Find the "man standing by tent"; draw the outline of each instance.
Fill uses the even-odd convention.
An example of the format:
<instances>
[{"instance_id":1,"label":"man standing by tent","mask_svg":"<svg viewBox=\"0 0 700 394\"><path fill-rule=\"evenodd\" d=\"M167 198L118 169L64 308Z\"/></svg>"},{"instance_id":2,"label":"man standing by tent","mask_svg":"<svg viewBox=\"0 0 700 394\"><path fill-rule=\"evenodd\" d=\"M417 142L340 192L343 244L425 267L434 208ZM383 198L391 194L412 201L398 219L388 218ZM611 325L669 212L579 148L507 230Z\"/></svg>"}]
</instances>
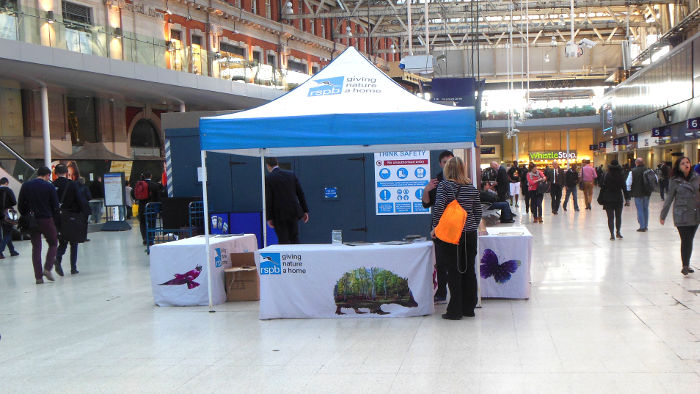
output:
<instances>
[{"instance_id":1,"label":"man standing by tent","mask_svg":"<svg viewBox=\"0 0 700 394\"><path fill-rule=\"evenodd\" d=\"M283 171L279 168L277 159L273 157L269 157L265 159L266 166L269 173L266 177L266 199L267 221L270 227L274 228L280 244L300 244L298 234L298 220L302 219L306 224L309 219L308 209L303 191L299 182L294 174L287 171Z\"/></svg>"}]
</instances>

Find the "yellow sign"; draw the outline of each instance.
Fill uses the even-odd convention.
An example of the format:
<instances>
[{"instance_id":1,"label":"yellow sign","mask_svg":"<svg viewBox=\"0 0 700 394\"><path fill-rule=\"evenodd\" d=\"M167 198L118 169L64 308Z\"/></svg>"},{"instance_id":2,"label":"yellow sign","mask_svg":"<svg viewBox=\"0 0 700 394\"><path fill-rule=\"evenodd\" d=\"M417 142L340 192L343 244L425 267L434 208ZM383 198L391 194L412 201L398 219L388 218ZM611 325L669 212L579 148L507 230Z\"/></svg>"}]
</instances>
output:
<instances>
[{"instance_id":1,"label":"yellow sign","mask_svg":"<svg viewBox=\"0 0 700 394\"><path fill-rule=\"evenodd\" d=\"M110 172L123 172L125 175L125 180L128 182L132 171L133 161L112 161L110 167Z\"/></svg>"}]
</instances>

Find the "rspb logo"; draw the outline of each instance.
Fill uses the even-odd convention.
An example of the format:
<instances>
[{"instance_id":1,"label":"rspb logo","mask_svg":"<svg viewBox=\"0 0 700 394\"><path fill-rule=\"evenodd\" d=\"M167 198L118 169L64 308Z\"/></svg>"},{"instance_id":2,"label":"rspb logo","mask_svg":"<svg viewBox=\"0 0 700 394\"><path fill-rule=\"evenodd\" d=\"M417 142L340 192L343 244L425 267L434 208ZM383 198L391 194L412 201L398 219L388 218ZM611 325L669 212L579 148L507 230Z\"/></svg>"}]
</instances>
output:
<instances>
[{"instance_id":1,"label":"rspb logo","mask_svg":"<svg viewBox=\"0 0 700 394\"><path fill-rule=\"evenodd\" d=\"M344 77L343 76L337 77L313 81L317 84L317 86L310 88L308 94L309 97L325 96L341 94L343 90Z\"/></svg>"},{"instance_id":2,"label":"rspb logo","mask_svg":"<svg viewBox=\"0 0 700 394\"><path fill-rule=\"evenodd\" d=\"M281 262L280 253L260 253L260 275L266 275L270 274L281 275Z\"/></svg>"},{"instance_id":3,"label":"rspb logo","mask_svg":"<svg viewBox=\"0 0 700 394\"><path fill-rule=\"evenodd\" d=\"M214 259L216 268L217 267L221 267L229 263L229 259L227 249L223 248L215 248L215 255Z\"/></svg>"}]
</instances>

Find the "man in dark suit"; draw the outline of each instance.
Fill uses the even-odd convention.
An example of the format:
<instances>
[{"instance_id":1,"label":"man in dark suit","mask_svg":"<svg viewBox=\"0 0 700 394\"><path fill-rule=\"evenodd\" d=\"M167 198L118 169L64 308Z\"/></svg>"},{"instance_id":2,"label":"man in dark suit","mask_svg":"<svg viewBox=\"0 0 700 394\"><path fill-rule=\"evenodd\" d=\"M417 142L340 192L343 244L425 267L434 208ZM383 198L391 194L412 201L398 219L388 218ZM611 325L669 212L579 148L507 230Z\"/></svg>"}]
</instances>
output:
<instances>
[{"instance_id":1,"label":"man in dark suit","mask_svg":"<svg viewBox=\"0 0 700 394\"><path fill-rule=\"evenodd\" d=\"M554 215L558 214L559 209L561 201L563 187L565 183L566 174L564 172L560 167L558 162L554 160L552 169L548 169L545 175L550 185L550 191L552 212Z\"/></svg>"},{"instance_id":2,"label":"man in dark suit","mask_svg":"<svg viewBox=\"0 0 700 394\"><path fill-rule=\"evenodd\" d=\"M498 195L498 201L506 201L509 195L510 189L510 180L507 174L506 168L495 161L493 161L490 166L497 173L496 178L496 188Z\"/></svg>"},{"instance_id":3,"label":"man in dark suit","mask_svg":"<svg viewBox=\"0 0 700 394\"><path fill-rule=\"evenodd\" d=\"M270 157L265 159L267 169L269 173L266 177L266 199L267 221L270 227L274 228L280 244L299 244L298 220L302 219L306 224L309 219L308 209L303 191L297 178L293 173L279 169L277 158Z\"/></svg>"}]
</instances>

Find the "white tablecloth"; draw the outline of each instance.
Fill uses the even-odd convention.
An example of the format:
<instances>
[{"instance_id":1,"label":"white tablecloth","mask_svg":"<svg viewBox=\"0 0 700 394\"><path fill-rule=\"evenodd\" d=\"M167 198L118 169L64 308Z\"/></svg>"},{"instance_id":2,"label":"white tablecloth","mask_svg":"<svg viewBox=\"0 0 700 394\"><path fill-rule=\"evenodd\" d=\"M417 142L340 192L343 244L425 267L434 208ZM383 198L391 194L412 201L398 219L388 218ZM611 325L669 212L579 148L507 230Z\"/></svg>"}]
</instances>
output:
<instances>
[{"instance_id":1,"label":"white tablecloth","mask_svg":"<svg viewBox=\"0 0 700 394\"><path fill-rule=\"evenodd\" d=\"M257 250L257 241L255 235L249 234L240 236L225 236L219 235L210 237L210 245L211 257L209 265L204 264L205 248L205 241L204 236L199 236L152 246L150 250L150 269L152 288L155 303L160 306L185 306L208 305L208 296L207 275L210 269L214 272L212 279L212 300L214 305L226 302L224 282L224 268L231 268L230 254L240 252L253 252Z\"/></svg>"},{"instance_id":2,"label":"white tablecloth","mask_svg":"<svg viewBox=\"0 0 700 394\"><path fill-rule=\"evenodd\" d=\"M370 244L354 246L342 245L275 245L262 249L255 254L260 276L260 319L285 318L393 317L418 316L434 313L432 275L435 258L432 242L418 242L413 244L389 245Z\"/></svg>"},{"instance_id":3,"label":"white tablecloth","mask_svg":"<svg viewBox=\"0 0 700 394\"><path fill-rule=\"evenodd\" d=\"M528 299L530 295L530 277L532 246L532 236L526 227L499 227L487 227L488 235L479 236L479 249L477 265L481 298L499 298Z\"/></svg>"}]
</instances>

